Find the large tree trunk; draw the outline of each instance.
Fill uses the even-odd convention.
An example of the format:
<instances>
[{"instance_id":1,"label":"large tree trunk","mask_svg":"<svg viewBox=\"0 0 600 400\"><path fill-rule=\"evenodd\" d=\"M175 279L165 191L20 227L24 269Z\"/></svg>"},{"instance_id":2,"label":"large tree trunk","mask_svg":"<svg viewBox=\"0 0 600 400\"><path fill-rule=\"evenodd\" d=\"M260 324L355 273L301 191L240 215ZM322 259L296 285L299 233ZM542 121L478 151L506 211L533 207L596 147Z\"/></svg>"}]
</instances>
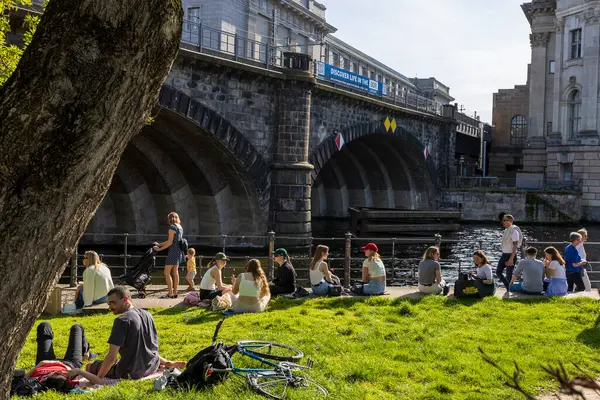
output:
<instances>
[{"instance_id":1,"label":"large tree trunk","mask_svg":"<svg viewBox=\"0 0 600 400\"><path fill-rule=\"evenodd\" d=\"M45 305L50 291L62 273L77 243L107 191L120 158L128 142L142 127L156 101L160 87L166 78L178 50L183 13L180 0L51 0L46 10L32 42L23 56L16 71L0 90L0 399L8 398L11 372L29 331Z\"/></svg>"}]
</instances>

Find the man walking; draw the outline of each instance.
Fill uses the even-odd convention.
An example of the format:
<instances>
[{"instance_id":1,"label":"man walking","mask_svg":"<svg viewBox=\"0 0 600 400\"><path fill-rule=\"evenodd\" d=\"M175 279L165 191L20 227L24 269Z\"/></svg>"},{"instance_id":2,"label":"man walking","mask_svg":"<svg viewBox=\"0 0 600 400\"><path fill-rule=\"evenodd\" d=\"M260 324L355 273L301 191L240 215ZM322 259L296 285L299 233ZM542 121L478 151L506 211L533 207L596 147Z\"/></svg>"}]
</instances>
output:
<instances>
[{"instance_id":1,"label":"man walking","mask_svg":"<svg viewBox=\"0 0 600 400\"><path fill-rule=\"evenodd\" d=\"M508 291L510 286L509 281L513 274L514 266L517 260L517 250L522 240L522 236L519 229L513 225L514 219L512 215L507 214L503 216L502 221L505 230L502 236L501 245L502 255L498 263L496 272L497 276L504 285ZM506 278L503 274L506 268Z\"/></svg>"},{"instance_id":2,"label":"man walking","mask_svg":"<svg viewBox=\"0 0 600 400\"><path fill-rule=\"evenodd\" d=\"M568 289L569 292L573 290L576 292L585 290L584 283L582 277L582 268L588 262L580 257L577 247L582 243L582 235L576 232L572 232L570 235L570 240L571 244L566 247L564 255L566 266L566 274Z\"/></svg>"},{"instance_id":3,"label":"man walking","mask_svg":"<svg viewBox=\"0 0 600 400\"><path fill-rule=\"evenodd\" d=\"M134 307L129 290L121 286L116 286L108 292L108 305L113 314L120 315L114 321L111 333L108 342L110 346L109 351L104 360L95 361L87 366L87 370L101 378L120 379L124 378L139 379L157 371L159 366L184 368L186 363L170 361L160 357L158 350L158 338L156 326L152 315L144 310ZM121 356L117 362L117 354Z\"/></svg>"}]
</instances>

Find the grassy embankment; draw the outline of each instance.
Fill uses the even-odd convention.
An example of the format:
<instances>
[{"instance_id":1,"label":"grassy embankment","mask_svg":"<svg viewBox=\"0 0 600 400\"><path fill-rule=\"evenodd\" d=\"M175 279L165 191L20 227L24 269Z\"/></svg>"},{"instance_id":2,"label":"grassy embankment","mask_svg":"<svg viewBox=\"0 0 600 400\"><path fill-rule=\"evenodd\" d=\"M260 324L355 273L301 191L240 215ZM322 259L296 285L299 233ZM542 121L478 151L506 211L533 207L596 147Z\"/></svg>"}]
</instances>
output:
<instances>
[{"instance_id":1,"label":"grassy embankment","mask_svg":"<svg viewBox=\"0 0 600 400\"><path fill-rule=\"evenodd\" d=\"M321 299L302 302L278 299L270 306L270 311L261 315L239 315L227 319L219 336L227 343L248 339L272 340L298 347L315 360L315 367L309 374L329 390L333 399L521 399L520 395L504 386L501 374L483 361L477 347L481 347L504 368L512 372L514 360L526 371L522 385L535 394L555 390L556 384L541 370L540 365L556 364L562 360L573 373L572 361L594 376L600 375L600 333L599 320L600 302L588 299L534 299L527 301L504 301L493 298L480 301L463 301L430 297L420 300L393 300L381 298L361 299ZM170 359L189 359L200 349L208 345L220 313L199 309L152 309L159 332L161 354ZM82 396L97 399L259 399L264 398L250 392L241 378L231 377L225 382L200 394L151 393L152 382L127 382ZM114 316L109 314L49 318L55 331L55 349L59 356L65 351L70 324L78 322L83 325L94 351L104 355L109 347L106 343ZM29 336L18 363L19 368L32 368L35 355L35 328ZM55 393L46 393L37 399L63 398ZM307 398L299 393L289 398Z\"/></svg>"}]
</instances>

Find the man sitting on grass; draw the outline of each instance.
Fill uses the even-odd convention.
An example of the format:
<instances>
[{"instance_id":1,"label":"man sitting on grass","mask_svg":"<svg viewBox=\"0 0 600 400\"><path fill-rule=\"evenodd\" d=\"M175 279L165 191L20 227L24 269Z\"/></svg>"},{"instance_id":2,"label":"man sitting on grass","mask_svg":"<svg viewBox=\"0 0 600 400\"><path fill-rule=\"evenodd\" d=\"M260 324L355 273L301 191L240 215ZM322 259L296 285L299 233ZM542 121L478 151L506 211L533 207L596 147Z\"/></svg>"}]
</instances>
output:
<instances>
[{"instance_id":1,"label":"man sitting on grass","mask_svg":"<svg viewBox=\"0 0 600 400\"><path fill-rule=\"evenodd\" d=\"M520 261L513 274L510 284L510 291L536 295L542 294L543 289L543 283L545 271L545 267L543 262L535 258L537 254L537 249L533 247L529 247L526 251L527 258ZM519 280L521 276L522 274L522 280Z\"/></svg>"},{"instance_id":2,"label":"man sitting on grass","mask_svg":"<svg viewBox=\"0 0 600 400\"><path fill-rule=\"evenodd\" d=\"M168 368L184 368L186 363L182 361L176 362L170 361L160 357L158 350L158 336L154 320L151 314L144 310L134 307L129 290L118 285L108 292L108 305L110 310L119 317L115 319L108 342L110 346L109 351L105 359L87 365L87 370L101 378L106 377L116 379L126 378L137 379L153 374L162 366ZM121 356L117 363L117 354Z\"/></svg>"}]
</instances>

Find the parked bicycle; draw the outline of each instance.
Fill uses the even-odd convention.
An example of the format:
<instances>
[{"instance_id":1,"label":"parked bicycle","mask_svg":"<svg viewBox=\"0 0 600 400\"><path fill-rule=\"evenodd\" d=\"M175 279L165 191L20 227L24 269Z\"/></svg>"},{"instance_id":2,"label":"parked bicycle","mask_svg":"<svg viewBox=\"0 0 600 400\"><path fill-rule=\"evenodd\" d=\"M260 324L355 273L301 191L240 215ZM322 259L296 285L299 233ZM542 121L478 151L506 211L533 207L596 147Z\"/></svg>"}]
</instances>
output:
<instances>
[{"instance_id":1,"label":"parked bicycle","mask_svg":"<svg viewBox=\"0 0 600 400\"><path fill-rule=\"evenodd\" d=\"M241 368L234 365L233 357L228 358L228 368L214 368L212 364L205 364L204 369L204 379L208 381L213 374L223 374L232 373L245 379L251 389L260 394L272 399L285 399L289 388L302 391L307 399L316 399L328 397L328 390L304 375L304 371L312 368L313 360L309 358L306 365L297 364L304 356L303 352L293 347L283 344L266 341L244 340L232 345L222 345L231 356L238 354L261 363L262 368ZM217 325L213 338L212 346L216 345L219 330L224 321L223 318Z\"/></svg>"}]
</instances>

